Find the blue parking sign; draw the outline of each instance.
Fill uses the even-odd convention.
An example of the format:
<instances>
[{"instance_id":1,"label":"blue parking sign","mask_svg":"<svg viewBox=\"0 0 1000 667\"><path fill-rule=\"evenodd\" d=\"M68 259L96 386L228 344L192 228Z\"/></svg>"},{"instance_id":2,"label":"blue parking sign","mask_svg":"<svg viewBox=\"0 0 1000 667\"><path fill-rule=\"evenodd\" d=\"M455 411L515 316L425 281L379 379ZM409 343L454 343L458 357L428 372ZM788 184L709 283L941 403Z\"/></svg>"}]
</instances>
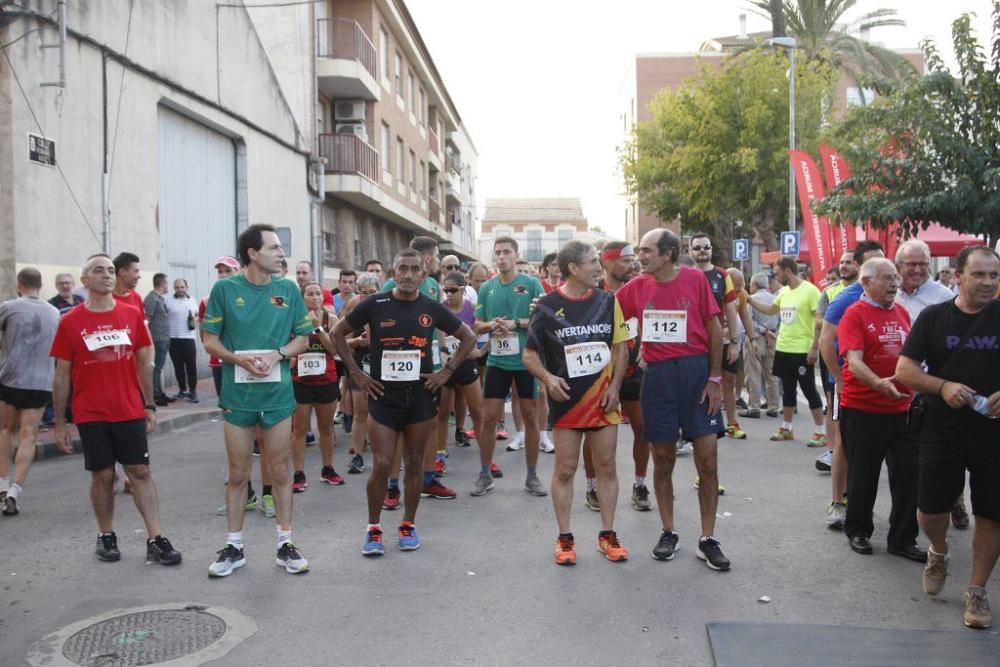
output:
<instances>
[{"instance_id":1,"label":"blue parking sign","mask_svg":"<svg viewBox=\"0 0 1000 667\"><path fill-rule=\"evenodd\" d=\"M791 256L797 258L800 252L800 231L783 231L780 235L780 248L782 256Z\"/></svg>"},{"instance_id":2,"label":"blue parking sign","mask_svg":"<svg viewBox=\"0 0 1000 667\"><path fill-rule=\"evenodd\" d=\"M734 239L732 243L732 259L739 262L748 261L749 257L750 244L748 239Z\"/></svg>"}]
</instances>

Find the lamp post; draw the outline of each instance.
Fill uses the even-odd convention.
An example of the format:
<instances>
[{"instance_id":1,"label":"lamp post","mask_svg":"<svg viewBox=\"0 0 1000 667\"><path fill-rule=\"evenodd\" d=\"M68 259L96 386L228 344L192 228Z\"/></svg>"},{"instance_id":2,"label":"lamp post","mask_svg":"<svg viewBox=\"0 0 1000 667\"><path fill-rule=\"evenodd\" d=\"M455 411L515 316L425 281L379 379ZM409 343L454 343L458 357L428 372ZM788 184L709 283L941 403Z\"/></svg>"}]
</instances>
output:
<instances>
[{"instance_id":1,"label":"lamp post","mask_svg":"<svg viewBox=\"0 0 1000 667\"><path fill-rule=\"evenodd\" d=\"M790 58L790 67L788 75L789 83L789 151L795 150L795 97L794 93L795 69L795 54L797 42L794 37L777 37L767 40L768 44L788 49ZM794 167L789 156L789 230L794 232L796 215Z\"/></svg>"}]
</instances>

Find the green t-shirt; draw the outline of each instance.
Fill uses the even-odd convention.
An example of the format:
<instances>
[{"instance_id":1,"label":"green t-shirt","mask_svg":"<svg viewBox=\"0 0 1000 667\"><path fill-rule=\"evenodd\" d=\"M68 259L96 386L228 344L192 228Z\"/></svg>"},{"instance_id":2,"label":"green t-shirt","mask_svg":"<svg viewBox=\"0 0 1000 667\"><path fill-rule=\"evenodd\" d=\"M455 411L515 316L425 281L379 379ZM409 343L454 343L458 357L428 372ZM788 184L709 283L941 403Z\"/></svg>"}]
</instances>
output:
<instances>
[{"instance_id":1,"label":"green t-shirt","mask_svg":"<svg viewBox=\"0 0 1000 667\"><path fill-rule=\"evenodd\" d=\"M781 289L776 296L773 303L779 307L780 325L775 349L780 352L793 353L808 353L812 346L815 329L815 315L820 297L820 292L816 286L807 281L802 281L795 290L787 286Z\"/></svg>"},{"instance_id":2,"label":"green t-shirt","mask_svg":"<svg viewBox=\"0 0 1000 667\"><path fill-rule=\"evenodd\" d=\"M538 279L519 273L509 284L503 284L498 276L489 280L482 285L478 293L475 315L478 321L490 321L497 317L508 319L530 319L530 302L546 293ZM522 354L526 343L528 332L527 328L516 329L517 341L517 351L513 354L498 354L497 346L502 342L491 340L491 350L487 360L487 365L507 370L525 370L522 360ZM502 346L508 349L513 340Z\"/></svg>"},{"instance_id":3,"label":"green t-shirt","mask_svg":"<svg viewBox=\"0 0 1000 667\"><path fill-rule=\"evenodd\" d=\"M268 285L256 285L249 282L242 273L215 283L208 300L202 326L203 331L218 335L225 349L235 352L246 350L274 350L288 343L292 334L305 335L314 329L296 282L274 277ZM295 404L288 360L279 363L280 381L236 383L233 364L223 363L222 396L219 407L235 410L259 412L294 408Z\"/></svg>"},{"instance_id":4,"label":"green t-shirt","mask_svg":"<svg viewBox=\"0 0 1000 667\"><path fill-rule=\"evenodd\" d=\"M442 303L441 294L441 289L436 279L428 275L418 287L418 291L429 298L438 303ZM440 349L441 341L436 338L433 342L433 367L436 372L442 368ZM382 286L381 292L387 292L392 290L398 284L393 278L389 278Z\"/></svg>"}]
</instances>

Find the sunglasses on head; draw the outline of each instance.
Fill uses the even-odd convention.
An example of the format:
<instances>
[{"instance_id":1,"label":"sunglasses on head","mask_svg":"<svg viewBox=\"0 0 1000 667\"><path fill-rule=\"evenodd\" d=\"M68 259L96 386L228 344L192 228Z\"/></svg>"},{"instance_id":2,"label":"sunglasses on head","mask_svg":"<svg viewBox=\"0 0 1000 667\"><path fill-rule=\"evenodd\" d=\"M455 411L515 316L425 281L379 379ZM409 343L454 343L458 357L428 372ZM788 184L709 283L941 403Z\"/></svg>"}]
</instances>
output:
<instances>
[{"instance_id":1,"label":"sunglasses on head","mask_svg":"<svg viewBox=\"0 0 1000 667\"><path fill-rule=\"evenodd\" d=\"M446 288L443 288L443 291L448 294L451 294L463 291L463 288L457 287L450 287Z\"/></svg>"}]
</instances>

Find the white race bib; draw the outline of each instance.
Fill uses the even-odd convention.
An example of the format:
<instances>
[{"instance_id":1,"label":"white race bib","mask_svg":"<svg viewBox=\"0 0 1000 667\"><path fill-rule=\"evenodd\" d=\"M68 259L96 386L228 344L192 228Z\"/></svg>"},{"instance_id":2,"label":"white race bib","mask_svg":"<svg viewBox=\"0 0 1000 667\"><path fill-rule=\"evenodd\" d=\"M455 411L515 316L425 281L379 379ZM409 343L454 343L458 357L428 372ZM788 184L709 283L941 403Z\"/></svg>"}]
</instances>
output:
<instances>
[{"instance_id":1,"label":"white race bib","mask_svg":"<svg viewBox=\"0 0 1000 667\"><path fill-rule=\"evenodd\" d=\"M387 350L382 352L381 375L381 380L398 382L405 381L418 381L420 377L420 371L421 363L419 350Z\"/></svg>"},{"instance_id":2,"label":"white race bib","mask_svg":"<svg viewBox=\"0 0 1000 667\"><path fill-rule=\"evenodd\" d=\"M644 342L669 343L687 343L687 311L681 310L644 310L643 317L642 338Z\"/></svg>"},{"instance_id":3,"label":"white race bib","mask_svg":"<svg viewBox=\"0 0 1000 667\"><path fill-rule=\"evenodd\" d=\"M298 376L301 377L322 375L326 373L327 367L327 355L324 353L305 353L298 356L297 367Z\"/></svg>"},{"instance_id":4,"label":"white race bib","mask_svg":"<svg viewBox=\"0 0 1000 667\"><path fill-rule=\"evenodd\" d=\"M600 373L610 362L610 350L605 342L588 342L569 345L564 348L569 378L576 378Z\"/></svg>"},{"instance_id":5,"label":"white race bib","mask_svg":"<svg viewBox=\"0 0 1000 667\"><path fill-rule=\"evenodd\" d=\"M635 317L627 319L626 324L628 328L628 336L627 340L633 340L638 336L639 332L639 328L638 319Z\"/></svg>"},{"instance_id":6,"label":"white race bib","mask_svg":"<svg viewBox=\"0 0 1000 667\"><path fill-rule=\"evenodd\" d=\"M509 332L501 334L495 333L491 335L491 354L498 356L514 356L520 354L519 338L516 333Z\"/></svg>"},{"instance_id":7,"label":"white race bib","mask_svg":"<svg viewBox=\"0 0 1000 667\"><path fill-rule=\"evenodd\" d=\"M791 324L795 322L796 316L796 307L780 307L780 319L781 323L786 324Z\"/></svg>"},{"instance_id":8,"label":"white race bib","mask_svg":"<svg viewBox=\"0 0 1000 667\"><path fill-rule=\"evenodd\" d=\"M453 336L447 336L445 339L445 354L449 357L453 356L458 350L460 346L460 342L459 339Z\"/></svg>"},{"instance_id":9,"label":"white race bib","mask_svg":"<svg viewBox=\"0 0 1000 667\"><path fill-rule=\"evenodd\" d=\"M234 365L234 380L236 384L251 383L272 383L281 381L281 363L276 363L270 369L268 375L262 378L255 376L239 365ZM234 352L238 356L262 356L268 354L274 350L245 350Z\"/></svg>"},{"instance_id":10,"label":"white race bib","mask_svg":"<svg viewBox=\"0 0 1000 667\"><path fill-rule=\"evenodd\" d=\"M440 366L441 364L440 342L436 337L432 342L432 362L435 367Z\"/></svg>"},{"instance_id":11,"label":"white race bib","mask_svg":"<svg viewBox=\"0 0 1000 667\"><path fill-rule=\"evenodd\" d=\"M362 363L362 369L363 373L370 375L371 372L370 363L366 361Z\"/></svg>"},{"instance_id":12,"label":"white race bib","mask_svg":"<svg viewBox=\"0 0 1000 667\"><path fill-rule=\"evenodd\" d=\"M127 331L123 330L105 330L82 336L85 344L89 351L93 352L106 347L112 347L122 345L132 345Z\"/></svg>"}]
</instances>

